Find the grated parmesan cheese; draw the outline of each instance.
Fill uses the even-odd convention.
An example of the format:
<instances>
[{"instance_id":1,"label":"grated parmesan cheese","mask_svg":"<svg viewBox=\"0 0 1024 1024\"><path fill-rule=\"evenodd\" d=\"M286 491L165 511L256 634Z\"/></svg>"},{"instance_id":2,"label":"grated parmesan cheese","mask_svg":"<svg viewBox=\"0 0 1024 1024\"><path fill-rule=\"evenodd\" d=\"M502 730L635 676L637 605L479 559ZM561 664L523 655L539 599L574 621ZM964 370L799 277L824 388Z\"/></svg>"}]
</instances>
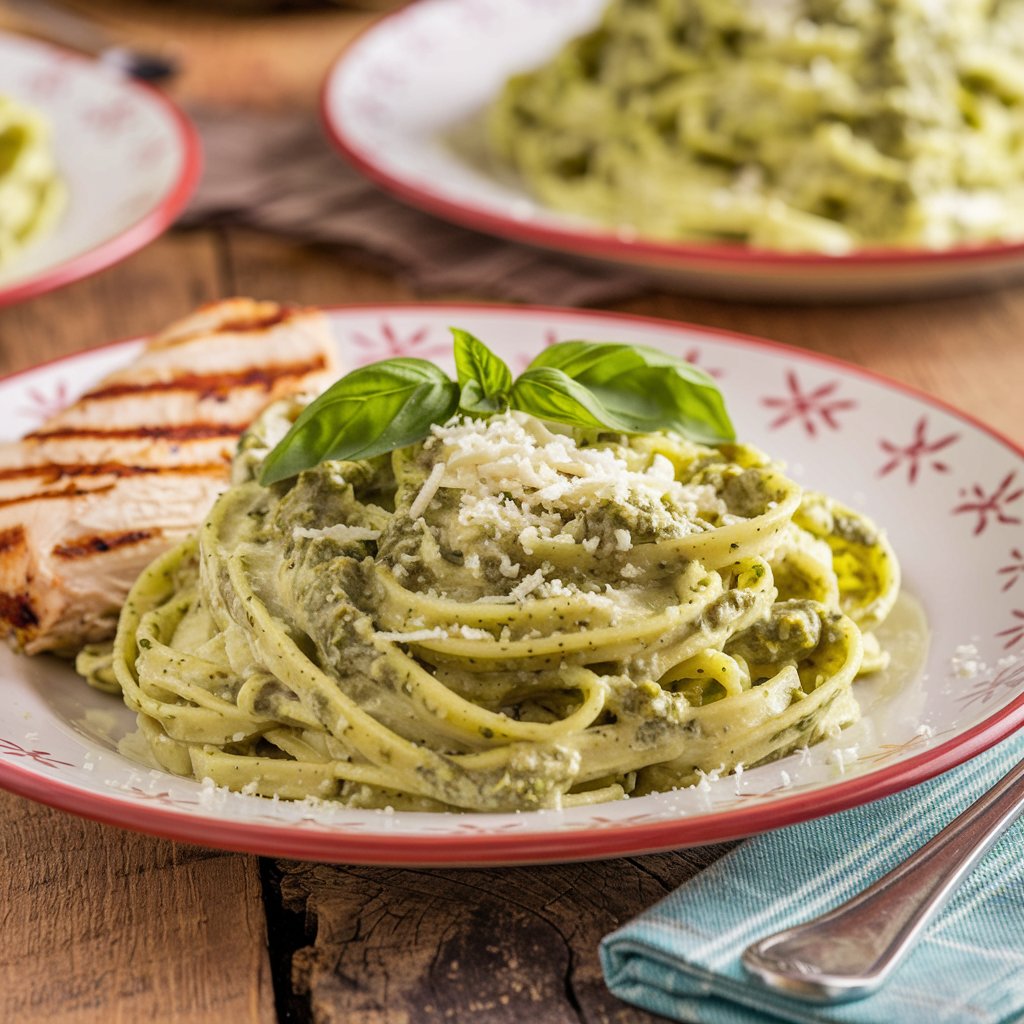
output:
<instances>
[{"instance_id":1,"label":"grated parmesan cheese","mask_svg":"<svg viewBox=\"0 0 1024 1024\"><path fill-rule=\"evenodd\" d=\"M955 676L966 679L973 678L984 672L987 666L980 656L980 652L974 643L960 645L956 647L950 659L950 667Z\"/></svg>"},{"instance_id":2,"label":"grated parmesan cheese","mask_svg":"<svg viewBox=\"0 0 1024 1024\"><path fill-rule=\"evenodd\" d=\"M446 467L444 463L438 462L432 467L431 471L409 509L410 517L415 520L421 517L427 509L441 486L445 473Z\"/></svg>"},{"instance_id":3,"label":"grated parmesan cheese","mask_svg":"<svg viewBox=\"0 0 1024 1024\"><path fill-rule=\"evenodd\" d=\"M523 579L517 586L513 588L509 595L514 601L520 601L524 599L540 587L545 581L544 573L543 569L539 569Z\"/></svg>"},{"instance_id":4,"label":"grated parmesan cheese","mask_svg":"<svg viewBox=\"0 0 1024 1024\"><path fill-rule=\"evenodd\" d=\"M555 433L538 421L513 411L484 421L464 420L433 428L426 447L436 452L436 461L409 511L414 518L422 515L440 486L461 491L457 520L460 526L485 528L489 534L516 538L528 555L539 541L570 544L579 540L564 529L563 514L598 509L610 503L639 503L651 516L664 516L664 528L677 534L703 530L702 515L723 516L728 510L712 486L679 483L670 460L659 452L644 469L634 469L615 449L579 447L573 437ZM615 545L620 552L630 550L633 540L629 530L615 530ZM597 550L599 538L581 539L590 554Z\"/></svg>"},{"instance_id":5,"label":"grated parmesan cheese","mask_svg":"<svg viewBox=\"0 0 1024 1024\"><path fill-rule=\"evenodd\" d=\"M449 634L445 629L438 627L433 628L416 630L407 632L395 631L382 631L376 633L376 637L386 641L402 643L410 643L433 640L447 639Z\"/></svg>"},{"instance_id":6,"label":"grated parmesan cheese","mask_svg":"<svg viewBox=\"0 0 1024 1024\"><path fill-rule=\"evenodd\" d=\"M500 557L499 571L502 576L511 579L518 578L520 571L520 567L519 563L512 563L510 556L506 553L502 553Z\"/></svg>"}]
</instances>

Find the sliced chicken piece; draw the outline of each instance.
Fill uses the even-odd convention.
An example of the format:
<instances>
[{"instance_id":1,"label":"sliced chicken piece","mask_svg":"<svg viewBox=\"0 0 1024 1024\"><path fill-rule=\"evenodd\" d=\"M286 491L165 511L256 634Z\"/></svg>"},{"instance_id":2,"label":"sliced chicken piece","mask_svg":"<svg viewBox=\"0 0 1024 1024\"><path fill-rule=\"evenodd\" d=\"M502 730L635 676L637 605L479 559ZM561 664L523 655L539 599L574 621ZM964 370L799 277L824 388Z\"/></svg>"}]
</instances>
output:
<instances>
[{"instance_id":1,"label":"sliced chicken piece","mask_svg":"<svg viewBox=\"0 0 1024 1024\"><path fill-rule=\"evenodd\" d=\"M239 298L206 305L151 340L131 364L104 379L73 404L21 441L0 445L0 628L25 652L73 653L86 643L110 637L127 590L146 564L197 526L217 495L228 485L230 463L239 435L268 402L294 393L319 391L339 375L328 323L320 312Z\"/></svg>"}]
</instances>

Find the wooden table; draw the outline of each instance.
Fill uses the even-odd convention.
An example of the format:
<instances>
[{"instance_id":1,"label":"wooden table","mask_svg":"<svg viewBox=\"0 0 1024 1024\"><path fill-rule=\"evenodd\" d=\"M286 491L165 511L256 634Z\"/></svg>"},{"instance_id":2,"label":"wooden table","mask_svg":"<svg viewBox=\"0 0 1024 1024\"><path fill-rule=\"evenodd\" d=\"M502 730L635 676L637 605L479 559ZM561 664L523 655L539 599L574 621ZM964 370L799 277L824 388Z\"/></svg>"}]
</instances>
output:
<instances>
[{"instance_id":1,"label":"wooden table","mask_svg":"<svg viewBox=\"0 0 1024 1024\"><path fill-rule=\"evenodd\" d=\"M483 871L404 870L305 864L217 852L118 831L0 793L2 869L0 873L0 1021L340 1022L362 1024L447 1021L640 1022L657 1019L613 999L603 985L595 952L600 937L660 898L724 852L716 847L593 864ZM112 270L52 294L0 312L0 371L7 372L116 338L155 330L202 301L240 293L317 304L412 299L416 295L398 280L339 256L243 231L205 230L170 234ZM840 356L938 394L1016 438L1024 437L1024 284L984 294L911 303L839 308L737 305L654 292L612 308L741 330ZM176 88L183 98L296 106L310 104L322 68L368 15L335 10L241 21L185 8L169 23L160 6L111 1L93 4L126 39L171 40L189 56L188 71Z\"/></svg>"}]
</instances>

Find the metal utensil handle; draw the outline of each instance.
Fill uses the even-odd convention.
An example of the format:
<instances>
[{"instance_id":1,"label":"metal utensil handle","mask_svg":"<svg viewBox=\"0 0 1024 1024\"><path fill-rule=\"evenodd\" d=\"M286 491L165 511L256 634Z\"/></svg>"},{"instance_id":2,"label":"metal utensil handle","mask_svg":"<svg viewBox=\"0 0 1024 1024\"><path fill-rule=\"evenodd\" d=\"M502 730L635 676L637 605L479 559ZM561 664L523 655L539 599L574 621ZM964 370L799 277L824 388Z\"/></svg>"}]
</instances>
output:
<instances>
[{"instance_id":1,"label":"metal utensil handle","mask_svg":"<svg viewBox=\"0 0 1024 1024\"><path fill-rule=\"evenodd\" d=\"M974 866L1024 810L1024 760L991 789L897 868L839 907L811 921L758 940L746 949L741 960L746 970L763 983L794 997L816 1002L837 1002L863 998L879 988Z\"/></svg>"},{"instance_id":2,"label":"metal utensil handle","mask_svg":"<svg viewBox=\"0 0 1024 1024\"><path fill-rule=\"evenodd\" d=\"M162 81L178 73L178 60L165 53L114 45L107 31L89 17L49 0L5 0L7 8L29 25L44 38L86 53L123 73L148 82Z\"/></svg>"}]
</instances>

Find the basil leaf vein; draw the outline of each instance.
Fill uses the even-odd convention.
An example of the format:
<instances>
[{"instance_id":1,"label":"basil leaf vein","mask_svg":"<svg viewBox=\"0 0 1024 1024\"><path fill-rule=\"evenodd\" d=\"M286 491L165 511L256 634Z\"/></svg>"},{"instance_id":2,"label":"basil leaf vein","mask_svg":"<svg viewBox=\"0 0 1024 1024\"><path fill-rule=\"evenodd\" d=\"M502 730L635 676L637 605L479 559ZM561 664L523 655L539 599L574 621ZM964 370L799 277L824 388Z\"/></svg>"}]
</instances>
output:
<instances>
[{"instance_id":1,"label":"basil leaf vein","mask_svg":"<svg viewBox=\"0 0 1024 1024\"><path fill-rule=\"evenodd\" d=\"M504 411L507 407L508 394L512 385L512 374L507 364L496 355L476 337L463 329L450 327L454 340L454 354L458 379L461 390L459 406L467 414L484 416Z\"/></svg>"},{"instance_id":2,"label":"basil leaf vein","mask_svg":"<svg viewBox=\"0 0 1024 1024\"><path fill-rule=\"evenodd\" d=\"M407 445L426 437L432 424L446 422L457 411L460 387L440 369L424 359L397 358L369 365L346 374L302 411L287 434L264 461L259 482L267 485L286 479L325 460L370 458Z\"/></svg>"},{"instance_id":3,"label":"basil leaf vein","mask_svg":"<svg viewBox=\"0 0 1024 1024\"><path fill-rule=\"evenodd\" d=\"M531 363L527 371L542 368L558 369L585 387L628 432L646 432L669 429L699 443L714 444L735 440L735 432L718 387L708 375L683 359L646 346L582 341L568 341L551 346L540 353Z\"/></svg>"},{"instance_id":4,"label":"basil leaf vein","mask_svg":"<svg viewBox=\"0 0 1024 1024\"><path fill-rule=\"evenodd\" d=\"M510 405L515 409L542 419L589 428L607 428L619 430L629 430L589 389L556 367L536 367L528 369L515 380L510 395Z\"/></svg>"}]
</instances>

